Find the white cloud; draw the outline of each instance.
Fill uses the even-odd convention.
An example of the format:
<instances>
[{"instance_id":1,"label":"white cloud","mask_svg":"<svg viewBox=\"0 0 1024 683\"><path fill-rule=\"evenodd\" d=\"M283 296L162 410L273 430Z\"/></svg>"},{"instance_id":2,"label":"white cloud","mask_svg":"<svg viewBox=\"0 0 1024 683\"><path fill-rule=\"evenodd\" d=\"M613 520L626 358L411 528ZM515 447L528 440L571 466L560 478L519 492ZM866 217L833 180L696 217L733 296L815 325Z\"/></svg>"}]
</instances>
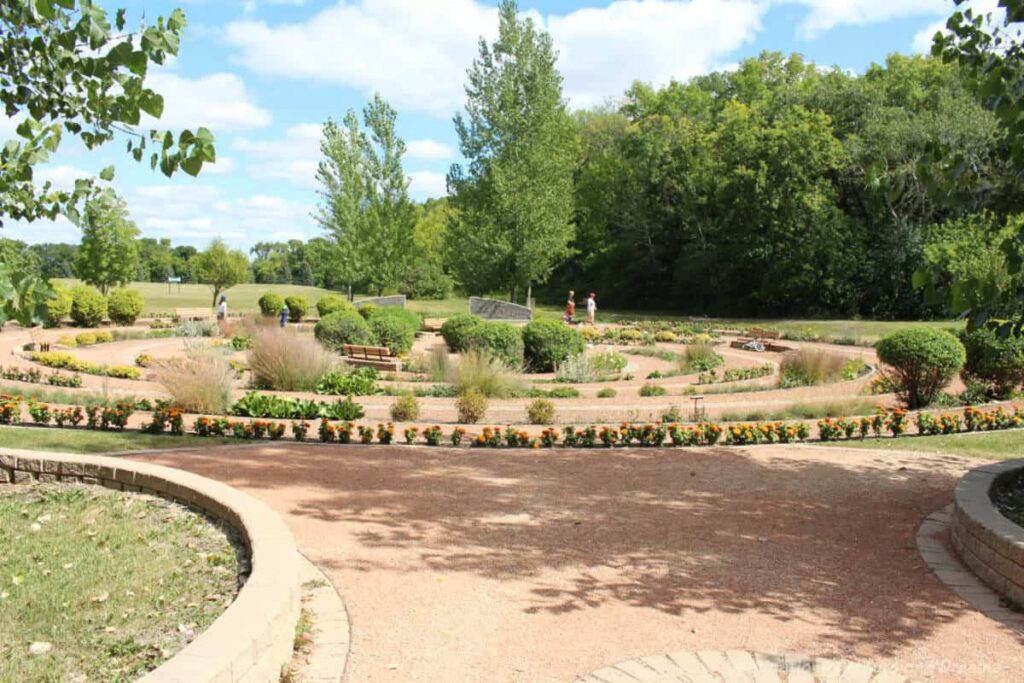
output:
<instances>
[{"instance_id":1,"label":"white cloud","mask_svg":"<svg viewBox=\"0 0 1024 683\"><path fill-rule=\"evenodd\" d=\"M233 157L218 156L216 162L212 164L204 163L202 169L202 173L208 175L225 175L231 173L235 168L235 163Z\"/></svg>"},{"instance_id":2,"label":"white cloud","mask_svg":"<svg viewBox=\"0 0 1024 683\"><path fill-rule=\"evenodd\" d=\"M445 174L428 171L416 171L408 174L410 180L409 193L412 198L419 200L424 200L428 198L433 198L442 197L447 194Z\"/></svg>"},{"instance_id":3,"label":"white cloud","mask_svg":"<svg viewBox=\"0 0 1024 683\"><path fill-rule=\"evenodd\" d=\"M170 129L188 128L194 130L201 125L207 127L216 133L250 130L268 126L272 119L270 112L256 104L241 78L232 73L222 72L194 79L184 77L166 70L157 70L147 78L147 85L164 97L165 106L163 114L158 121L148 120L146 125Z\"/></svg>"},{"instance_id":4,"label":"white cloud","mask_svg":"<svg viewBox=\"0 0 1024 683\"><path fill-rule=\"evenodd\" d=\"M283 180L293 185L309 188L316 187L316 173L320 155L320 143L322 127L318 124L306 123L287 128L283 137L275 139L260 139L236 138L233 143L233 149L246 155L249 160L248 171L250 176L260 179Z\"/></svg>"},{"instance_id":5,"label":"white cloud","mask_svg":"<svg viewBox=\"0 0 1024 683\"><path fill-rule=\"evenodd\" d=\"M272 25L262 21L242 21L227 25L227 41L238 49L237 60L256 72L310 80L381 93L400 109L413 109L447 117L464 102L465 71L476 55L479 36L492 40L497 30L496 8L477 0L343 0L300 23ZM663 83L671 78L684 79L705 72L725 56L755 37L769 0L618 0L603 8L584 8L565 15L550 15L539 19L551 33L560 54L559 66L565 77L565 89L577 107L621 95L634 79Z\"/></svg>"},{"instance_id":6,"label":"white cloud","mask_svg":"<svg viewBox=\"0 0 1024 683\"><path fill-rule=\"evenodd\" d=\"M915 34L913 41L913 50L918 53L929 53L936 33L941 32L945 33L947 17L930 24ZM997 7L997 0L971 0L959 8L963 11L970 9L977 15L982 15L993 13L993 19L1001 23L1004 11ZM953 12L951 7L949 13Z\"/></svg>"},{"instance_id":7,"label":"white cloud","mask_svg":"<svg viewBox=\"0 0 1024 683\"><path fill-rule=\"evenodd\" d=\"M797 28L798 34L806 38L815 38L832 29L842 25L862 25L887 21L893 19L924 15L939 15L950 12L952 7L950 0L774 0L779 4L795 4L807 7L810 12Z\"/></svg>"},{"instance_id":8,"label":"white cloud","mask_svg":"<svg viewBox=\"0 0 1024 683\"><path fill-rule=\"evenodd\" d=\"M431 139L409 140L406 145L406 158L411 159L434 160L452 159L455 155L454 149L444 144Z\"/></svg>"}]
</instances>

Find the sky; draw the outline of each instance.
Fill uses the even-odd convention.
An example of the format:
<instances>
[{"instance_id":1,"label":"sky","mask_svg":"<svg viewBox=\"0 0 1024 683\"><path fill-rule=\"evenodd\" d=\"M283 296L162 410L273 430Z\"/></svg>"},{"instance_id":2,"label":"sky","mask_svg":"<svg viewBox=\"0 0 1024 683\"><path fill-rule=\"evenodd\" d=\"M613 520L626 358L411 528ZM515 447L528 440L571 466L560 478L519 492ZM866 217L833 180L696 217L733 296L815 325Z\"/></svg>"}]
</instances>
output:
<instances>
[{"instance_id":1,"label":"sky","mask_svg":"<svg viewBox=\"0 0 1024 683\"><path fill-rule=\"evenodd\" d=\"M170 179L130 160L118 143L91 152L67 139L56 157L35 175L65 186L114 162L118 171L112 185L121 193L143 235L201 247L217 236L244 250L259 241L312 238L321 232L314 216L318 200L316 178L321 124L328 118L341 119L350 108L359 111L376 91L398 110L397 129L408 145L404 163L413 199L444 196L446 172L460 157L451 117L463 106L465 72L476 54L480 36L490 39L497 33L496 0L109 0L104 7L126 7L130 22L149 21L181 6L189 21L178 58L151 71L146 83L165 97L165 113L155 127L177 130L205 125L215 133L219 160L193 179L179 173ZM889 54L924 52L953 9L952 0L520 0L518 8L553 35L569 107L580 108L616 101L634 80L662 84L724 69L765 50L800 53L815 63L860 73ZM29 242L79 242L79 231L65 220L28 224L6 223L0 234ZM12 137L14 123L0 115L0 141ZM980 10L994 9L995 0L970 0Z\"/></svg>"}]
</instances>

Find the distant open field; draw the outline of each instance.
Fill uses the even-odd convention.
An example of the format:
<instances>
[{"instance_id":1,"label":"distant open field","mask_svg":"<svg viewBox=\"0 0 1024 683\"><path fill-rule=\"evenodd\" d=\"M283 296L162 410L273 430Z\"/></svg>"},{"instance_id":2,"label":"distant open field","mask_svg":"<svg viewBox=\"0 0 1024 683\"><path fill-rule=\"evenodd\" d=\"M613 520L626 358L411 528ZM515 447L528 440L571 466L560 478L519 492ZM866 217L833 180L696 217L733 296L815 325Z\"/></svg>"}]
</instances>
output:
<instances>
[{"instance_id":1,"label":"distant open field","mask_svg":"<svg viewBox=\"0 0 1024 683\"><path fill-rule=\"evenodd\" d=\"M817 335L827 340L840 339L863 344L872 343L884 334L909 326L931 326L955 331L963 325L954 321L935 321L915 322L858 320L738 319L722 319L712 318L707 321L717 326L740 329L756 326L776 329L789 334ZM145 299L144 314L171 314L174 308L212 306L212 291L208 286L196 284L168 285L164 283L139 282L130 286L140 291ZM320 288L296 285L266 284L245 284L230 288L227 292L230 310L236 313L257 312L258 299L265 292L272 291L282 296L300 295L307 297L312 307L323 295L340 293ZM444 300L410 300L409 308L426 316L444 318L468 311L468 298L455 297ZM598 309L598 322L615 322L643 320L687 321L689 317L678 313L649 311L611 310ZM560 306L539 305L534 309L538 318L560 318L562 310ZM66 287L74 286L79 281L71 279L61 279L54 282ZM579 302L579 310L583 310L583 299ZM370 295L356 295L357 300Z\"/></svg>"}]
</instances>

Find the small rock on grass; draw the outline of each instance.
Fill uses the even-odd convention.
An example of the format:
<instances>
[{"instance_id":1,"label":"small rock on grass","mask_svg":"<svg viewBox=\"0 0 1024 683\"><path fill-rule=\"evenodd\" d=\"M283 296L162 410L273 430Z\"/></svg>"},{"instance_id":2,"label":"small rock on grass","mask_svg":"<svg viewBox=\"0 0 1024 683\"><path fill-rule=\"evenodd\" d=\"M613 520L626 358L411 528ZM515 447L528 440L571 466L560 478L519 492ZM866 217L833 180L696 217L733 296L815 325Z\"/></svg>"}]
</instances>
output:
<instances>
[{"instance_id":1,"label":"small rock on grass","mask_svg":"<svg viewBox=\"0 0 1024 683\"><path fill-rule=\"evenodd\" d=\"M29 654L35 656L45 654L51 651L53 647L51 643L42 641L34 642L29 645Z\"/></svg>"}]
</instances>

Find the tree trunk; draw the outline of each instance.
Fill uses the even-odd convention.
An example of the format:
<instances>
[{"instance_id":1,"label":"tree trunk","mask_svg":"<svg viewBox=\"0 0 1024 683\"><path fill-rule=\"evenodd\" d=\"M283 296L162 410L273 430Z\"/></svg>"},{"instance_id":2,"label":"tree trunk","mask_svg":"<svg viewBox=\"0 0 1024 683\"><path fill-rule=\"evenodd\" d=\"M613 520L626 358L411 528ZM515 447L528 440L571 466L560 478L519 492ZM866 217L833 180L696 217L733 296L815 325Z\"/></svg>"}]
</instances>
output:
<instances>
[{"instance_id":1,"label":"tree trunk","mask_svg":"<svg viewBox=\"0 0 1024 683\"><path fill-rule=\"evenodd\" d=\"M213 303L212 305L215 309L217 305L218 294L219 295L221 291L219 287L213 287Z\"/></svg>"},{"instance_id":2,"label":"tree trunk","mask_svg":"<svg viewBox=\"0 0 1024 683\"><path fill-rule=\"evenodd\" d=\"M348 292L348 301L351 302L353 301L353 288L351 284L348 284L347 288Z\"/></svg>"},{"instance_id":3,"label":"tree trunk","mask_svg":"<svg viewBox=\"0 0 1024 683\"><path fill-rule=\"evenodd\" d=\"M532 283L528 283L526 299L526 304L531 310L533 309L532 296Z\"/></svg>"}]
</instances>

